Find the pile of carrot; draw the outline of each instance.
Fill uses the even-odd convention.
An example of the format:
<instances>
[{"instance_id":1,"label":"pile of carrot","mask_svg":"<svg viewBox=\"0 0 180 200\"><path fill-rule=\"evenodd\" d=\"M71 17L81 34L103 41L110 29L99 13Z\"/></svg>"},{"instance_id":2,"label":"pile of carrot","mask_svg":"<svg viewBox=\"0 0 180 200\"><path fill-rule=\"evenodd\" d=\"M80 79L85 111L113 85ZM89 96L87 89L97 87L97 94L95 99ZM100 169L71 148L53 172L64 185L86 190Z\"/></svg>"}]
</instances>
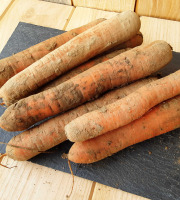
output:
<instances>
[{"instance_id":1,"label":"pile of carrot","mask_svg":"<svg viewBox=\"0 0 180 200\"><path fill-rule=\"evenodd\" d=\"M74 68L80 64L88 60L96 55L108 50L128 40L137 34L140 28L140 20L136 13L129 11L119 14L118 14L110 19L104 21L96 25L73 38L53 51L49 53L31 65L14 76L5 83L1 88L0 93L0 97L2 97L5 104L10 105L16 102L20 99L26 97L31 94L41 86L63 74L68 71Z\"/></svg>"},{"instance_id":2,"label":"pile of carrot","mask_svg":"<svg viewBox=\"0 0 180 200\"><path fill-rule=\"evenodd\" d=\"M27 160L67 140L75 142L68 153L68 159L76 163L92 163L105 158L131 145L154 137L180 127L180 70L163 78L150 76L168 64L172 58L172 48L166 41L155 41L147 45L142 45L143 37L139 31L140 27L140 20L136 13L128 11L117 15L110 19L100 19L45 41L0 61L0 96L7 108L0 118L0 127L8 131L25 131L12 138L6 146L6 155L16 160ZM54 117L36 126L31 126L49 117Z\"/></svg>"},{"instance_id":3,"label":"pile of carrot","mask_svg":"<svg viewBox=\"0 0 180 200\"><path fill-rule=\"evenodd\" d=\"M9 142L9 144L6 149L6 153L12 158L16 160L27 160L33 157L43 151L45 151L67 140L65 133L64 128L69 122L78 117L84 114L92 111L114 102L126 96L141 87L145 84L149 83L157 79L156 77L152 77L136 81L136 82L124 87L116 89L111 91L99 98L93 101L89 102L53 118L33 128L23 132L12 138ZM18 149L16 146L22 147ZM36 140L33 139L36 138Z\"/></svg>"}]
</instances>

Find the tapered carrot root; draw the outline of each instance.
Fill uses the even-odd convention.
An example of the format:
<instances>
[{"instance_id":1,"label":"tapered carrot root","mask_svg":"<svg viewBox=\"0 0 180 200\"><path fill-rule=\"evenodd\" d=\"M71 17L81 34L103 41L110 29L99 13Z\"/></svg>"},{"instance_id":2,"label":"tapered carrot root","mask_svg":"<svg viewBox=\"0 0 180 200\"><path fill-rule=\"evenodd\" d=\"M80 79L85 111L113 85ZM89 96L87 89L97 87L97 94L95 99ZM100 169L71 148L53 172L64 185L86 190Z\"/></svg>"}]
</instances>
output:
<instances>
[{"instance_id":1,"label":"tapered carrot root","mask_svg":"<svg viewBox=\"0 0 180 200\"><path fill-rule=\"evenodd\" d=\"M70 150L68 155L68 159L73 162L78 163L91 163L96 162L105 158L123 149L132 145L154 137L165 133L173 130L180 127L180 95L162 103L155 107L150 111L148 112L142 117L127 125L114 130L92 139L82 142L78 142L73 145Z\"/></svg>"},{"instance_id":2,"label":"tapered carrot root","mask_svg":"<svg viewBox=\"0 0 180 200\"><path fill-rule=\"evenodd\" d=\"M86 114L72 121L66 125L65 130L66 135L69 140L75 142L84 141L98 136L112 130L116 129L129 123L137 119L143 115L149 110L156 105L168 99L180 94L180 69L174 73L169 75L164 78L160 79L148 84L131 94L126 97L106 106L105 106L100 109Z\"/></svg>"},{"instance_id":3,"label":"tapered carrot root","mask_svg":"<svg viewBox=\"0 0 180 200\"><path fill-rule=\"evenodd\" d=\"M67 140L64 130L65 125L69 123L72 120L90 111L97 110L95 109L100 108L104 105L115 102L117 100L126 96L136 90L142 86L158 79L154 77L150 77L152 78L143 79L124 87L109 92L96 100L89 102L61 115L47 121L38 126L19 134L11 139L6 147L6 151L7 155L15 160L27 160L37 155L38 154L47 150L66 140Z\"/></svg>"},{"instance_id":4,"label":"tapered carrot root","mask_svg":"<svg viewBox=\"0 0 180 200\"><path fill-rule=\"evenodd\" d=\"M50 89L23 99L14 104L7 108L3 115L0 118L0 126L4 129L8 131L12 131L23 130L29 127L35 123L42 120L46 118L68 110L80 105L89 100L98 96L108 90L128 83L147 76L157 71L167 64L171 60L172 56L171 48L166 42L162 41L156 41L149 45L145 46L140 46L128 51L121 54L109 60L99 64L93 67L69 80L57 86Z\"/></svg>"},{"instance_id":5,"label":"tapered carrot root","mask_svg":"<svg viewBox=\"0 0 180 200\"><path fill-rule=\"evenodd\" d=\"M0 60L0 87L12 77L32 64L55 49L66 43L68 41L73 38L79 34L96 25L105 20L106 19L98 19L94 21L83 26L69 31L57 36L51 38L33 46L23 51L9 57Z\"/></svg>"},{"instance_id":6,"label":"tapered carrot root","mask_svg":"<svg viewBox=\"0 0 180 200\"><path fill-rule=\"evenodd\" d=\"M42 58L7 81L1 88L0 95L6 105L10 105L22 98L30 95L41 86L61 75L84 62L88 60L96 55L108 50L119 44L124 42L136 35L140 28L140 20L136 13L131 11L128 11L123 13L118 14L110 19L106 20L82 33L77 36L58 48L48 54Z\"/></svg>"},{"instance_id":7,"label":"tapered carrot root","mask_svg":"<svg viewBox=\"0 0 180 200\"><path fill-rule=\"evenodd\" d=\"M72 78L85 71L98 64L106 61L128 50L130 50L130 48L126 48L128 49L123 49L114 51L114 52L103 55L94 59L92 59L81 65L73 69L69 72L63 75L52 81L40 89L39 92L44 91L53 87L57 86L62 83Z\"/></svg>"}]
</instances>

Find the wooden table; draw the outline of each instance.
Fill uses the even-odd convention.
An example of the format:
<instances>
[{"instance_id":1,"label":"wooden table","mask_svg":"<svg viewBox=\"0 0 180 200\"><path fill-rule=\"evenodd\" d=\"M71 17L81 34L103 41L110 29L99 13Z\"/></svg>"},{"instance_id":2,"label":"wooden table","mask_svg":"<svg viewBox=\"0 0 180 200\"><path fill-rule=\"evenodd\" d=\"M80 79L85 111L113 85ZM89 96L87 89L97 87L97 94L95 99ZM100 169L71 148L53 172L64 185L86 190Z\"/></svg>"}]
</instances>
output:
<instances>
[{"instance_id":1,"label":"wooden table","mask_svg":"<svg viewBox=\"0 0 180 200\"><path fill-rule=\"evenodd\" d=\"M129 9L135 10L142 15L153 15L156 17L162 17L164 14L157 15L156 11L154 15L154 8L151 13L148 9L148 13L142 9L145 1L140 0L135 3L135 0L129 0L126 5L124 1L120 1L122 5L118 5L118 1L114 1L110 5L107 0L105 4L95 4L96 1L85 1L82 5L82 1L74 0L73 2L75 6L71 6L72 1L68 1L68 5L57 4L38 0L0 0L0 36L1 40L0 47L0 51L3 49L9 38L20 21L63 30L69 30L87 23L97 18L103 17L108 18L114 16L118 12ZM28 162L18 162L6 157L5 156L2 163L8 166L18 166L9 170L0 166L0 200L35 199L42 200L49 199L67 199L66 195L69 195L72 185L72 176L66 173ZM141 30L144 36L144 43L148 43L154 40L161 39L165 40L173 46L174 51L180 52L180 22L170 20L141 16ZM75 176L75 184L72 194L69 199L100 200L106 199L113 200L119 199L126 200L140 200L145 198L141 197L119 190L94 182L81 178ZM179 20L179 16L177 13L177 19L169 10L167 16L171 19ZM107 10L109 7L112 12L100 10L101 9ZM87 3L90 8L82 7Z\"/></svg>"}]
</instances>

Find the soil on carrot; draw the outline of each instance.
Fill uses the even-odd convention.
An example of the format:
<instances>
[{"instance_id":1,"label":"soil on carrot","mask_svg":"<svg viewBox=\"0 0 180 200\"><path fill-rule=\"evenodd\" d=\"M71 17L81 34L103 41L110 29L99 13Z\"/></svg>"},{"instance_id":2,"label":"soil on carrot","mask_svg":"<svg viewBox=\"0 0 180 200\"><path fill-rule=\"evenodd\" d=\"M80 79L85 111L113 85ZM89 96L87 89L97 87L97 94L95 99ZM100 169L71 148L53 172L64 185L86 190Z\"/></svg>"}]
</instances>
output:
<instances>
[{"instance_id":1,"label":"soil on carrot","mask_svg":"<svg viewBox=\"0 0 180 200\"><path fill-rule=\"evenodd\" d=\"M46 45L47 50L51 51L55 49L57 45L57 44L58 43L54 42L52 43L47 46Z\"/></svg>"}]
</instances>

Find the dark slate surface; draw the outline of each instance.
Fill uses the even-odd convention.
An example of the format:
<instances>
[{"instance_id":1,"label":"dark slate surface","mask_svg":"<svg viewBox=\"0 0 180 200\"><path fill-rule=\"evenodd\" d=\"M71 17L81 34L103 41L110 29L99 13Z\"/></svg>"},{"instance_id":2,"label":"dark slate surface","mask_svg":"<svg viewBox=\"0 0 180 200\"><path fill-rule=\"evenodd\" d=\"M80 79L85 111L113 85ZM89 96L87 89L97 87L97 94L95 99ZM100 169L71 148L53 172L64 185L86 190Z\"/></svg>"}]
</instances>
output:
<instances>
[{"instance_id":1,"label":"dark slate surface","mask_svg":"<svg viewBox=\"0 0 180 200\"><path fill-rule=\"evenodd\" d=\"M14 32L7 43L0 55L0 59L10 56L15 53L19 52L31 46L36 44L49 38L65 32L65 31L55 29L44 27L38 26L31 24L20 22L16 28Z\"/></svg>"},{"instance_id":2,"label":"dark slate surface","mask_svg":"<svg viewBox=\"0 0 180 200\"><path fill-rule=\"evenodd\" d=\"M128 148L110 157L96 163L87 165L72 164L73 171L75 175L85 178L132 193L156 200L180 200L180 129L175 130L166 134L138 144ZM1 54L0 59L11 55L50 37L62 33L62 31L33 25L24 23L20 23L9 40ZM67 161L61 158L62 153L67 153L72 144L69 142L65 142L50 150L53 153L47 154L41 154L30 160L32 162L66 172L69 172ZM161 71L161 74L166 75L180 68L180 53L173 52L173 59L171 63ZM0 141L8 142L11 138L19 132L6 132L0 129ZM5 153L5 145L0 145L0 152ZM2 114L5 108L0 108L0 114Z\"/></svg>"}]
</instances>

